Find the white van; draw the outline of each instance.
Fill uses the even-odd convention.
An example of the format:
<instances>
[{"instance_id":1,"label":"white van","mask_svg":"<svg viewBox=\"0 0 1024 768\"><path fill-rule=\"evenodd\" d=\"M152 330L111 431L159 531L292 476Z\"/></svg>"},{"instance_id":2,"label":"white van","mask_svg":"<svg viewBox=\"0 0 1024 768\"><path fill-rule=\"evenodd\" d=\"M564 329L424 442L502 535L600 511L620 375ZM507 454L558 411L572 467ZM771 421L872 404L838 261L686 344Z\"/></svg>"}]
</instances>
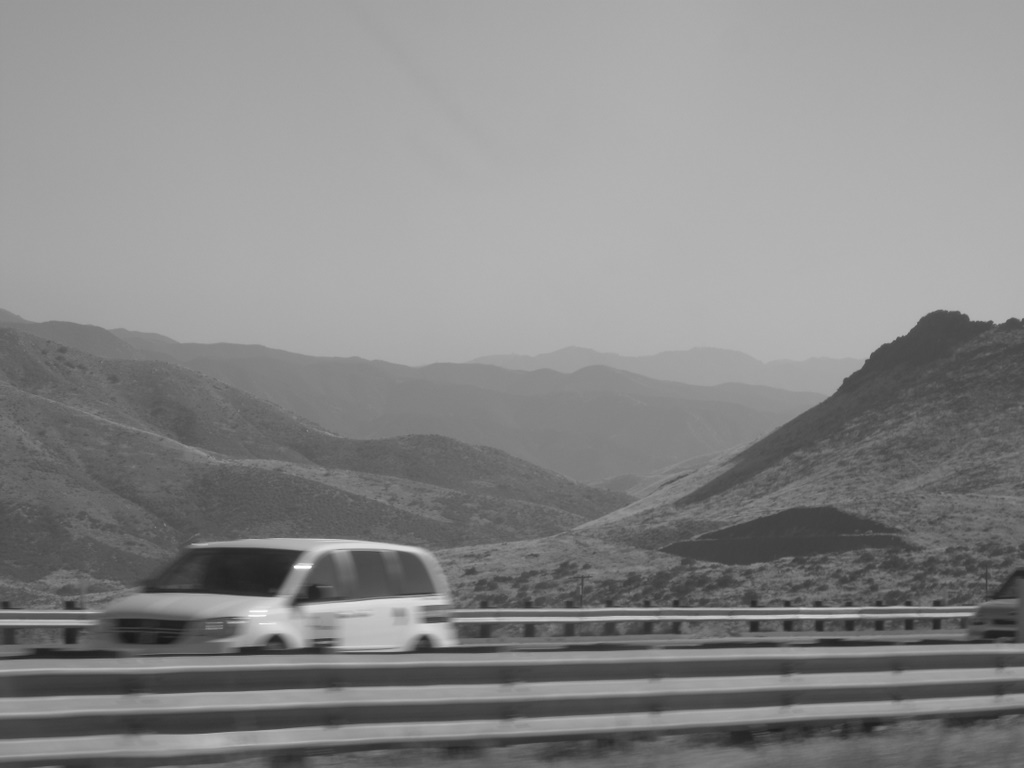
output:
<instances>
[{"instance_id":1,"label":"white van","mask_svg":"<svg viewBox=\"0 0 1024 768\"><path fill-rule=\"evenodd\" d=\"M319 647L345 651L407 651L456 646L457 638L451 619L452 605L446 579L434 555L418 547L350 540L278 538L191 544L169 565L132 594L109 604L85 640L91 648L138 654L210 654L262 649L269 651Z\"/></svg>"}]
</instances>

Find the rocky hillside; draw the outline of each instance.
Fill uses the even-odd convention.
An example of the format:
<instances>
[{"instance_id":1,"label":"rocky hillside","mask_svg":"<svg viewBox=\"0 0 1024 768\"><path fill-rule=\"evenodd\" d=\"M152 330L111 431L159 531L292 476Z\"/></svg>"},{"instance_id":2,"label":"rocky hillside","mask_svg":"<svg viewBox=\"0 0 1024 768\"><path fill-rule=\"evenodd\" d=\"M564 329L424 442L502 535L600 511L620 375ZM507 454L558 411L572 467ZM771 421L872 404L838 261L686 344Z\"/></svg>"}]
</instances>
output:
<instances>
[{"instance_id":1,"label":"rocky hillside","mask_svg":"<svg viewBox=\"0 0 1024 768\"><path fill-rule=\"evenodd\" d=\"M720 528L793 507L830 505L905 530L922 545L1013 536L1024 521L1024 515L1008 513L1024 500L1024 326L1015 320L998 327L951 312L937 312L923 318L909 334L883 346L827 400L794 419L756 443L694 473L665 484L656 494L587 529L636 540L657 541L677 530Z\"/></svg>"},{"instance_id":2,"label":"rocky hillside","mask_svg":"<svg viewBox=\"0 0 1024 768\"><path fill-rule=\"evenodd\" d=\"M981 599L986 569L998 575L1024 554L1024 322L1013 320L998 326L944 310L924 317L908 334L880 347L831 397L749 446L679 468L651 487L646 498L549 541L562 543L557 562L585 563L584 550L566 542L592 540L677 556L675 566L662 566L626 591L633 598L742 601L752 597L865 601L942 599L957 602ZM537 576L571 591L548 571ZM652 552L651 562L636 562L637 573L658 561ZM588 560L594 579L600 572L600 563ZM497 590L489 599L501 602Z\"/></svg>"},{"instance_id":3,"label":"rocky hillside","mask_svg":"<svg viewBox=\"0 0 1024 768\"><path fill-rule=\"evenodd\" d=\"M6 600L13 585L49 579L51 586L82 579L133 580L187 540L272 535L378 538L440 547L542 536L561 531L623 505L627 497L578 484L494 449L477 447L439 436L412 436L383 440L346 440L275 406L217 380L166 362L99 358L9 327L0 329L0 492L0 576Z\"/></svg>"}]
</instances>

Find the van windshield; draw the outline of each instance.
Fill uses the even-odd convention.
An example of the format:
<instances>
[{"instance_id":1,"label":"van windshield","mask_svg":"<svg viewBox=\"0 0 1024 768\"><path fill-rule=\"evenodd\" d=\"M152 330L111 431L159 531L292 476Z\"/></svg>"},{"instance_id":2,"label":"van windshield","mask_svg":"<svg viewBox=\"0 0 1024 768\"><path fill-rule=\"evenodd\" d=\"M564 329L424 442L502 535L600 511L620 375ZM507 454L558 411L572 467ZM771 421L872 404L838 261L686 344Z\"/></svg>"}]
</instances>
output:
<instances>
[{"instance_id":1,"label":"van windshield","mask_svg":"<svg viewBox=\"0 0 1024 768\"><path fill-rule=\"evenodd\" d=\"M241 547L206 548L188 549L167 568L146 584L144 591L151 593L207 593L252 596L276 596L299 555L300 551Z\"/></svg>"}]
</instances>

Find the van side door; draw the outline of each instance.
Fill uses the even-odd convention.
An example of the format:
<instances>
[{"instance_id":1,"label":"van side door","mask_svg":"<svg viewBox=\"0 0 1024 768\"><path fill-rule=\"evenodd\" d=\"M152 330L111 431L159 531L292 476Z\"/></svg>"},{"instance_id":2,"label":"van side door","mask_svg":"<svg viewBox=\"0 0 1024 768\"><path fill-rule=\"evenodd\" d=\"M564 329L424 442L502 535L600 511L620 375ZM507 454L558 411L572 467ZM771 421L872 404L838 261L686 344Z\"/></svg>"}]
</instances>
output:
<instances>
[{"instance_id":1,"label":"van side door","mask_svg":"<svg viewBox=\"0 0 1024 768\"><path fill-rule=\"evenodd\" d=\"M385 552L390 570L391 580L396 597L393 612L396 623L396 631L404 648L411 649L423 634L433 634L424 625L433 622L442 614L447 617L451 607L441 595L425 563L417 553L401 550Z\"/></svg>"},{"instance_id":2,"label":"van side door","mask_svg":"<svg viewBox=\"0 0 1024 768\"><path fill-rule=\"evenodd\" d=\"M346 586L340 577L334 552L323 552L313 564L306 579L295 598L295 611L297 615L297 622L303 630L305 645L309 647L323 647L338 648L343 645L341 616L343 612Z\"/></svg>"},{"instance_id":3,"label":"van side door","mask_svg":"<svg viewBox=\"0 0 1024 768\"><path fill-rule=\"evenodd\" d=\"M347 553L352 560L353 582L351 586L352 600L346 604L344 622L346 640L345 647L362 650L391 650L404 647L404 638L395 611L398 606L386 559L386 553L376 550L351 550Z\"/></svg>"}]
</instances>

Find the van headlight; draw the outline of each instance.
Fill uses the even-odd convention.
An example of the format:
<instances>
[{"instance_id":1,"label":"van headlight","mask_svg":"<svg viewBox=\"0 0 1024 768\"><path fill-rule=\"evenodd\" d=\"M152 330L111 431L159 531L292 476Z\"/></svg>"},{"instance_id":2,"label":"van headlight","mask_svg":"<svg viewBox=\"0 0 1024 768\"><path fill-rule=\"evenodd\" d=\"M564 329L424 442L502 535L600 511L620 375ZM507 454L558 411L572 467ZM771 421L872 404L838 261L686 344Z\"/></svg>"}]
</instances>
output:
<instances>
[{"instance_id":1,"label":"van headlight","mask_svg":"<svg viewBox=\"0 0 1024 768\"><path fill-rule=\"evenodd\" d=\"M239 633L246 623L246 619L239 617L218 617L195 622L196 634L202 639L207 640L224 638L233 636Z\"/></svg>"}]
</instances>

